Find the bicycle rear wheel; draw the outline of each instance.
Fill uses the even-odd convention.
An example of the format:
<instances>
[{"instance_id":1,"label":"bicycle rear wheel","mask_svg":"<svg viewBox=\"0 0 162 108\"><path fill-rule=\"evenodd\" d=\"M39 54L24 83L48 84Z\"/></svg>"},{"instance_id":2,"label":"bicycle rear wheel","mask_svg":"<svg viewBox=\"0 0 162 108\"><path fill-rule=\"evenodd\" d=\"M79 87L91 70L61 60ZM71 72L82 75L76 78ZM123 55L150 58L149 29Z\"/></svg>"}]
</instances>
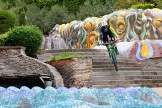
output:
<instances>
[{"instance_id":1,"label":"bicycle rear wheel","mask_svg":"<svg viewBox=\"0 0 162 108\"><path fill-rule=\"evenodd\" d=\"M110 55L112 56L112 61L114 65L116 71L118 71L117 62L116 61L116 57L114 55Z\"/></svg>"}]
</instances>

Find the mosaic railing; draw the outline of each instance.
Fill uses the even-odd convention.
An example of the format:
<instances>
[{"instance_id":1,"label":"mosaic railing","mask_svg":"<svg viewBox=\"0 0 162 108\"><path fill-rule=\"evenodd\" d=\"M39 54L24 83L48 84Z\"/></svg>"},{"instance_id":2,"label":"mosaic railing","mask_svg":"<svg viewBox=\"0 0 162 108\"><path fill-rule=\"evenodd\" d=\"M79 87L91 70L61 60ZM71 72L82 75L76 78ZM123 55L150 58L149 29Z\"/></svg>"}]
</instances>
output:
<instances>
[{"instance_id":1,"label":"mosaic railing","mask_svg":"<svg viewBox=\"0 0 162 108\"><path fill-rule=\"evenodd\" d=\"M39 87L34 87L30 89L24 86L19 89L15 87L11 87L7 88L0 87L0 107L5 108L162 108L162 99L150 88L146 87L142 87L116 88L112 89L108 88L83 88L79 89L75 88L67 88L63 87L59 88L56 89L52 87L48 87L45 89L43 89Z\"/></svg>"}]
</instances>

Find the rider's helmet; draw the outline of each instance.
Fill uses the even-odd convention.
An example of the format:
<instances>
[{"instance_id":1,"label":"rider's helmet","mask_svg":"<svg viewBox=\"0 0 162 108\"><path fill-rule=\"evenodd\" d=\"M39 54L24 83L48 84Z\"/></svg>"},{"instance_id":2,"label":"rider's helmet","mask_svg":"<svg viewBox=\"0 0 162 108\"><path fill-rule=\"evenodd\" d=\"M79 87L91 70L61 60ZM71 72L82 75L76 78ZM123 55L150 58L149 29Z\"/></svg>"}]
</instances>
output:
<instances>
[{"instance_id":1,"label":"rider's helmet","mask_svg":"<svg viewBox=\"0 0 162 108\"><path fill-rule=\"evenodd\" d=\"M102 21L101 23L101 27L108 25L107 24L107 22L106 21Z\"/></svg>"},{"instance_id":2,"label":"rider's helmet","mask_svg":"<svg viewBox=\"0 0 162 108\"><path fill-rule=\"evenodd\" d=\"M101 23L101 27L103 27L104 31L107 31L110 26L109 25L106 21L104 21Z\"/></svg>"}]
</instances>

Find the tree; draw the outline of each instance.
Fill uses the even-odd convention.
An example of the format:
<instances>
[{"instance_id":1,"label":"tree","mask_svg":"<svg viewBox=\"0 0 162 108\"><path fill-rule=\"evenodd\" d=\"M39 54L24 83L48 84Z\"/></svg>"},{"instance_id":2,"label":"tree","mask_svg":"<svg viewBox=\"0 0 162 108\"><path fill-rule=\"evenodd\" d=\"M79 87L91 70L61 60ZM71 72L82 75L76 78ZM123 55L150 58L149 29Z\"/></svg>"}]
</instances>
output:
<instances>
[{"instance_id":1,"label":"tree","mask_svg":"<svg viewBox=\"0 0 162 108\"><path fill-rule=\"evenodd\" d=\"M51 11L50 11L47 13L45 18L44 19L44 25L43 30L46 34L47 33L57 24L61 24L68 23L73 20L74 20L74 15L69 14L66 7L58 6L60 5L56 5L52 7Z\"/></svg>"},{"instance_id":2,"label":"tree","mask_svg":"<svg viewBox=\"0 0 162 108\"><path fill-rule=\"evenodd\" d=\"M82 6L80 6L79 11L77 13L78 18L81 20L83 20L88 17L99 17L110 13L113 12L114 8L116 7L116 3L115 2L111 2L111 0L107 0L104 4L98 0L86 0Z\"/></svg>"},{"instance_id":3,"label":"tree","mask_svg":"<svg viewBox=\"0 0 162 108\"><path fill-rule=\"evenodd\" d=\"M63 3L67 8L70 13L73 13L77 18L77 12L79 8L80 5L84 3L85 0L64 0Z\"/></svg>"}]
</instances>

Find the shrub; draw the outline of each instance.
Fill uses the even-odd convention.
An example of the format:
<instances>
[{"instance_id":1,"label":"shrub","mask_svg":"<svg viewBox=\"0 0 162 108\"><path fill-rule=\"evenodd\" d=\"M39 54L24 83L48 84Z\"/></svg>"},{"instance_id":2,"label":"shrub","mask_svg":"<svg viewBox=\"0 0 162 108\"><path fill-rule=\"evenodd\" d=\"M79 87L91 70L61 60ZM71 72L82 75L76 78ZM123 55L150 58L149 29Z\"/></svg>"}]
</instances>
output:
<instances>
[{"instance_id":1,"label":"shrub","mask_svg":"<svg viewBox=\"0 0 162 108\"><path fill-rule=\"evenodd\" d=\"M16 17L16 15L10 11L0 9L0 33L3 33L9 30L9 28L13 27L15 23Z\"/></svg>"},{"instance_id":2,"label":"shrub","mask_svg":"<svg viewBox=\"0 0 162 108\"><path fill-rule=\"evenodd\" d=\"M6 45L5 44L5 43L8 37L8 32L5 33L0 35L0 46Z\"/></svg>"},{"instance_id":3,"label":"shrub","mask_svg":"<svg viewBox=\"0 0 162 108\"><path fill-rule=\"evenodd\" d=\"M138 9L150 9L154 8L154 4L138 4L136 5L132 5L131 8Z\"/></svg>"},{"instance_id":4,"label":"shrub","mask_svg":"<svg viewBox=\"0 0 162 108\"><path fill-rule=\"evenodd\" d=\"M61 54L56 56L53 56L50 61L62 60L67 59L76 58L80 58L82 56L76 53L72 54L70 54L66 52L65 52Z\"/></svg>"},{"instance_id":5,"label":"shrub","mask_svg":"<svg viewBox=\"0 0 162 108\"><path fill-rule=\"evenodd\" d=\"M40 46L43 40L43 35L39 28L35 26L19 26L21 27L16 27L9 31L8 36L8 38L6 42L6 45L15 46L22 46L26 47L25 51L27 55L32 57L36 57L36 53Z\"/></svg>"}]
</instances>

